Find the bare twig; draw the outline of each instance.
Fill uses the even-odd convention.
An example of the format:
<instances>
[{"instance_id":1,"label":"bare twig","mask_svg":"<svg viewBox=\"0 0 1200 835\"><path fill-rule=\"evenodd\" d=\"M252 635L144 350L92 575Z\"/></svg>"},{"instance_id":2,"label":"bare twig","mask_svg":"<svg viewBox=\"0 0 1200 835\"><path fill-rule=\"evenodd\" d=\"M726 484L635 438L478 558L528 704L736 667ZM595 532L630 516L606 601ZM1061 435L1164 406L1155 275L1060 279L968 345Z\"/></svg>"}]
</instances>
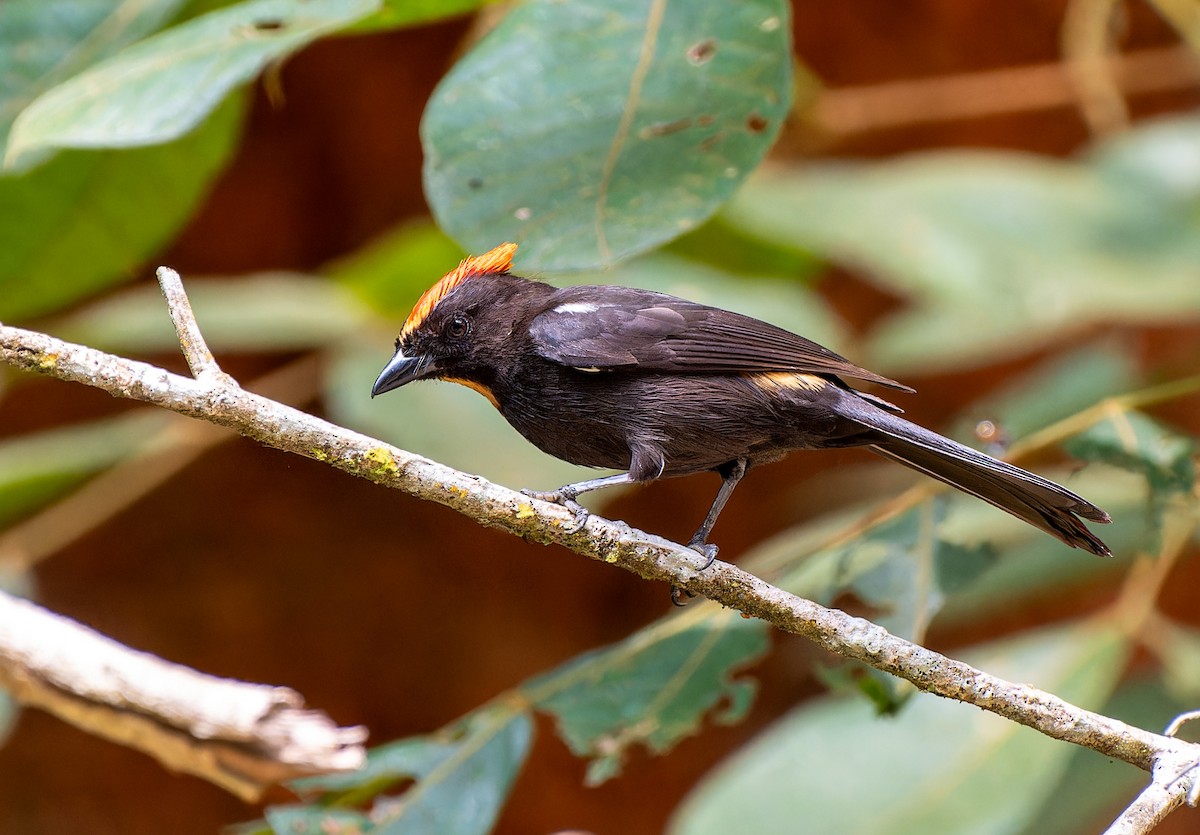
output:
<instances>
[{"instance_id":1,"label":"bare twig","mask_svg":"<svg viewBox=\"0 0 1200 835\"><path fill-rule=\"evenodd\" d=\"M1163 755L1196 759L1200 746L1155 734L1077 707L1049 693L1006 681L896 637L875 624L791 595L732 565L719 561L703 573L697 570L703 558L688 548L593 515L581 531L576 529L573 514L560 506L541 502L240 389L206 385L153 366L58 340L37 332L0 326L0 360L29 370L94 386L117 396L140 400L234 429L269 446L319 460L360 477L451 507L478 521L540 543L558 543L578 553L619 566L646 578L679 586L809 639L830 651L906 679L921 689L981 707L1044 733L1150 770Z\"/></svg>"},{"instance_id":2,"label":"bare twig","mask_svg":"<svg viewBox=\"0 0 1200 835\"><path fill-rule=\"evenodd\" d=\"M1106 831L1103 835L1145 835L1165 819L1169 813L1185 803L1195 806L1200 792L1200 782L1197 778L1200 771L1200 762L1192 751L1165 752L1157 759L1153 769L1151 782L1121 814ZM1165 733L1172 737L1183 722L1198 715L1194 712L1178 716Z\"/></svg>"},{"instance_id":3,"label":"bare twig","mask_svg":"<svg viewBox=\"0 0 1200 835\"><path fill-rule=\"evenodd\" d=\"M1155 780L1151 782L1105 831L1103 835L1144 835L1152 830L1184 802L1183 792Z\"/></svg>"},{"instance_id":4,"label":"bare twig","mask_svg":"<svg viewBox=\"0 0 1200 835\"><path fill-rule=\"evenodd\" d=\"M1073 0L1068 5L1062 31L1062 48L1065 60L1064 71L1076 90L1078 106L1092 133L1101 136L1108 135L1126 127L1129 119L1128 109L1117 78L1117 63L1113 60L1116 49L1113 36L1114 20L1124 9L1114 0Z\"/></svg>"},{"instance_id":5,"label":"bare twig","mask_svg":"<svg viewBox=\"0 0 1200 835\"><path fill-rule=\"evenodd\" d=\"M129 648L65 618L0 591L0 684L22 703L37 706L95 734L144 751L172 769L200 776L248 800L255 800L272 784L310 774L357 769L365 762L365 728L338 728L324 713L304 709L303 698L292 689L212 677Z\"/></svg>"},{"instance_id":6,"label":"bare twig","mask_svg":"<svg viewBox=\"0 0 1200 835\"><path fill-rule=\"evenodd\" d=\"M976 118L1000 114L1045 110L1073 106L1079 101L1067 67L1060 62L893 82L868 86L838 88L822 91L815 100L811 117L817 128L838 135L890 129L916 124ZM1193 88L1200 83L1200 63L1186 46L1142 50L1113 56L1104 72L1112 77L1117 88L1126 95Z\"/></svg>"},{"instance_id":7,"label":"bare twig","mask_svg":"<svg viewBox=\"0 0 1200 835\"><path fill-rule=\"evenodd\" d=\"M173 268L159 267L156 274L174 326L180 346L193 376L198 380L221 383L226 386L236 387L237 383L222 371L208 347L199 327L179 274Z\"/></svg>"},{"instance_id":8,"label":"bare twig","mask_svg":"<svg viewBox=\"0 0 1200 835\"><path fill-rule=\"evenodd\" d=\"M1174 718L1163 733L1168 736L1172 737L1176 736L1184 724L1200 719L1200 710L1195 710L1182 713Z\"/></svg>"}]
</instances>

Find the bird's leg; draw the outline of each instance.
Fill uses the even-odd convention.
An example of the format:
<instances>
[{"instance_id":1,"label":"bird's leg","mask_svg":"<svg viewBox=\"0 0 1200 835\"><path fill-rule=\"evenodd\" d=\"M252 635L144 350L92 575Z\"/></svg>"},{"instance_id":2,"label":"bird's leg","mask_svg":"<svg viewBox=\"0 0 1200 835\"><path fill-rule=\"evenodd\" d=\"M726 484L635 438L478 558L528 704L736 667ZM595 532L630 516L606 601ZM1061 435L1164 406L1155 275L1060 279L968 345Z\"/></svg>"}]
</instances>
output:
<instances>
[{"instance_id":1,"label":"bird's leg","mask_svg":"<svg viewBox=\"0 0 1200 835\"><path fill-rule=\"evenodd\" d=\"M748 467L748 459L740 458L721 467L718 471L724 480L703 523L693 536L688 546L707 558L700 571L705 570L714 562L719 551L718 546L706 542L707 538L736 486L744 476ZM687 599L694 598L696 594L677 586L671 586L671 603L678 607L686 606Z\"/></svg>"},{"instance_id":2,"label":"bird's leg","mask_svg":"<svg viewBox=\"0 0 1200 835\"><path fill-rule=\"evenodd\" d=\"M575 533L582 529L590 516L590 512L575 500L581 494L611 486L634 483L634 478L627 472L569 484L552 491L536 491L525 489L520 492L529 497L561 505L573 513L575 517L575 526L569 533Z\"/></svg>"},{"instance_id":3,"label":"bird's leg","mask_svg":"<svg viewBox=\"0 0 1200 835\"><path fill-rule=\"evenodd\" d=\"M708 568L716 558L719 548L715 545L707 543L707 538L735 488L747 471L748 458L742 457L722 466L718 471L724 480L704 521L688 543L688 547L705 556L707 560L701 570Z\"/></svg>"}]
</instances>

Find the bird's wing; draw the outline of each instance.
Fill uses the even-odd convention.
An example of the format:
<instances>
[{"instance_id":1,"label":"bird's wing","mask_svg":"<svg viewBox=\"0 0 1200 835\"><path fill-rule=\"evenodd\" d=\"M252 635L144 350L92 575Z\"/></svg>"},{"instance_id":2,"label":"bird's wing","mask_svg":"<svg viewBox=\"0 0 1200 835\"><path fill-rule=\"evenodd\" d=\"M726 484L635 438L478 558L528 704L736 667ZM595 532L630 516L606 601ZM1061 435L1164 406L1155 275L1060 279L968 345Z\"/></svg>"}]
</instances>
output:
<instances>
[{"instance_id":1,"label":"bird's wing","mask_svg":"<svg viewBox=\"0 0 1200 835\"><path fill-rule=\"evenodd\" d=\"M911 392L909 387L862 368L814 342L777 327L746 316L650 291L610 286L582 286L563 289L552 296L548 305L532 319L529 330L538 354L549 360L581 370L598 371L628 369L681 373L740 373L785 372L840 375Z\"/></svg>"}]
</instances>

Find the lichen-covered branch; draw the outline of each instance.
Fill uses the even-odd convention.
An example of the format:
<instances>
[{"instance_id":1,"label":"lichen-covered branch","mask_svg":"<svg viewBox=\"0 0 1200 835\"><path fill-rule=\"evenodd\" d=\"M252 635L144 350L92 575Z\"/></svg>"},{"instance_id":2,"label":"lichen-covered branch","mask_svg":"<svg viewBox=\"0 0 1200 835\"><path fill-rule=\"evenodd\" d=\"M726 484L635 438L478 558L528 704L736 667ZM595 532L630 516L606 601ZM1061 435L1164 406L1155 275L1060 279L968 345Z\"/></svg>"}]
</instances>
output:
<instances>
[{"instance_id":1,"label":"lichen-covered branch","mask_svg":"<svg viewBox=\"0 0 1200 835\"><path fill-rule=\"evenodd\" d=\"M701 573L702 556L682 546L593 515L582 529L576 530L573 515L560 506L544 503L211 378L198 382L156 367L65 342L32 331L0 326L0 360L21 368L103 389L111 394L143 401L228 427L273 447L312 458L369 480L451 507L475 520L540 543L556 543L585 556L611 563L649 579L670 583L807 638L830 651L906 679L925 691L979 706L1057 739L1076 743L1150 771L1161 756L1200 758L1200 747L1149 732L1079 708L1045 691L1005 681L892 635L876 624L792 595L732 565L719 561Z\"/></svg>"}]
</instances>

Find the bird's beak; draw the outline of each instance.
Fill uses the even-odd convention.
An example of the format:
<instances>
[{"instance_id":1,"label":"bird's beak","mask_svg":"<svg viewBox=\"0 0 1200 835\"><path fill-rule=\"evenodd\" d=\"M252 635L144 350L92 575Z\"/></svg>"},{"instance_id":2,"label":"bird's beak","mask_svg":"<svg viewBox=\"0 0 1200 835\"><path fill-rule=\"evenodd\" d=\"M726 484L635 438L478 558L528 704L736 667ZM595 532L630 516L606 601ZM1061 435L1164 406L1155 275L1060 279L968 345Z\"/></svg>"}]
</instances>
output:
<instances>
[{"instance_id":1,"label":"bird's beak","mask_svg":"<svg viewBox=\"0 0 1200 835\"><path fill-rule=\"evenodd\" d=\"M433 364L428 356L418 356L412 357L404 355L403 350L399 348L379 375L371 390L372 397L392 390L425 376L432 371Z\"/></svg>"}]
</instances>

